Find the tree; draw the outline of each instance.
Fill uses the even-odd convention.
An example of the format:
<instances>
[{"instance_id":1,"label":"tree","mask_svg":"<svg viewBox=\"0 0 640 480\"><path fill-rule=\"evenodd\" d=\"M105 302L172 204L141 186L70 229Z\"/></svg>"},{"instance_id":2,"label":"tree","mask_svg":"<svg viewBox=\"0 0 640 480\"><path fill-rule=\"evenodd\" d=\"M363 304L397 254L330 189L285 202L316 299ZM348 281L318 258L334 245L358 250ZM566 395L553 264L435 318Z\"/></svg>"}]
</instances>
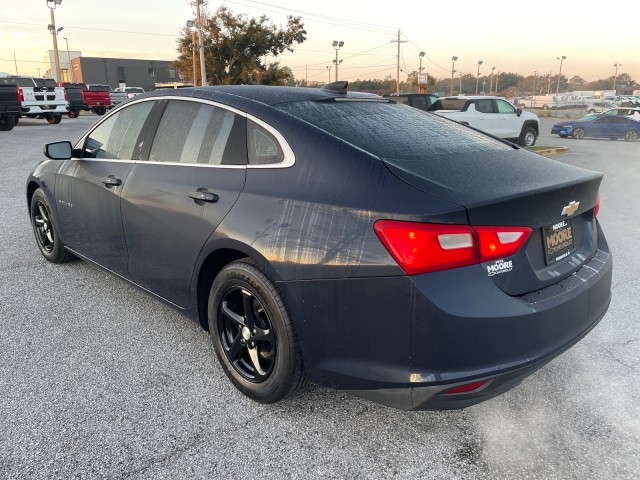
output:
<instances>
[{"instance_id":1,"label":"tree","mask_svg":"<svg viewBox=\"0 0 640 480\"><path fill-rule=\"evenodd\" d=\"M287 28L279 28L268 22L266 15L261 15L258 19L241 14L235 14L223 5L212 15L202 17L202 30L206 71L208 83L215 84L257 84L286 85L294 80L291 70L285 67L280 67L278 62L267 62L267 56L278 56L286 50L293 51L295 45L300 44L306 40L306 31L300 17L287 16ZM193 79L191 31L185 26L177 43L178 59L173 63L182 75Z\"/></svg>"}]
</instances>

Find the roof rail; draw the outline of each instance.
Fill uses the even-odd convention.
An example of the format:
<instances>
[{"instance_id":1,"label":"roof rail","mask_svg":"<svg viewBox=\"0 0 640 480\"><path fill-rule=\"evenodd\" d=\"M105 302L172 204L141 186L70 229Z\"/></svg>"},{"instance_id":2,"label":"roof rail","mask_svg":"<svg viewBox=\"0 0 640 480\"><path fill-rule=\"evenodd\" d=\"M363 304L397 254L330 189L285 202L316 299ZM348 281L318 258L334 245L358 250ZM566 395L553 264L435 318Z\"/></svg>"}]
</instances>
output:
<instances>
[{"instance_id":1,"label":"roof rail","mask_svg":"<svg viewBox=\"0 0 640 480\"><path fill-rule=\"evenodd\" d=\"M336 93L346 94L347 92L348 81L336 81L327 84L322 87L321 86L321 90L324 90Z\"/></svg>"}]
</instances>

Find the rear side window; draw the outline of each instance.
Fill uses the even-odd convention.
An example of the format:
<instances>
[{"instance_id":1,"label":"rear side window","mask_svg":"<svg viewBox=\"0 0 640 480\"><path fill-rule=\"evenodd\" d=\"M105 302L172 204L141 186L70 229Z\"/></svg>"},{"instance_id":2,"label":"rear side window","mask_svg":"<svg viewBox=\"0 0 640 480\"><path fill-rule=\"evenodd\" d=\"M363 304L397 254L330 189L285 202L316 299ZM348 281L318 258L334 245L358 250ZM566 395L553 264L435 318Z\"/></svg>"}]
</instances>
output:
<instances>
[{"instance_id":1,"label":"rear side window","mask_svg":"<svg viewBox=\"0 0 640 480\"><path fill-rule=\"evenodd\" d=\"M157 129L149 155L149 161L173 163L221 165L237 164L246 165L247 159L245 142L246 136L245 129L246 119L228 110L200 102L177 100L170 100L167 105Z\"/></svg>"},{"instance_id":2,"label":"rear side window","mask_svg":"<svg viewBox=\"0 0 640 480\"><path fill-rule=\"evenodd\" d=\"M96 158L126 160L132 160L133 155L140 133L155 102L148 101L132 105L117 112L109 117L90 133L86 140L82 156L84 158Z\"/></svg>"},{"instance_id":3,"label":"rear side window","mask_svg":"<svg viewBox=\"0 0 640 480\"><path fill-rule=\"evenodd\" d=\"M278 164L283 162L285 157L283 150L280 144L273 134L256 122L249 120L247 128L247 139L249 164L252 165Z\"/></svg>"}]
</instances>

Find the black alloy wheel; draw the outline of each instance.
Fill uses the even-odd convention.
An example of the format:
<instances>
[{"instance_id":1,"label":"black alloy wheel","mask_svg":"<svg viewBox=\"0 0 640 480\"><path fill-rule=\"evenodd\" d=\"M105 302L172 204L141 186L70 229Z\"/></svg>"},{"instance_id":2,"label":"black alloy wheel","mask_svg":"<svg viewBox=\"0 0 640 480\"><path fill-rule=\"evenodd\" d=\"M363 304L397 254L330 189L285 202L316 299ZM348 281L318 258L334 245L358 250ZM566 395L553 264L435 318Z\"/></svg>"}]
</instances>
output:
<instances>
[{"instance_id":1,"label":"black alloy wheel","mask_svg":"<svg viewBox=\"0 0 640 480\"><path fill-rule=\"evenodd\" d=\"M227 376L240 391L253 400L263 403L273 403L288 397L297 391L305 382L302 358L293 326L282 298L273 281L258 265L248 258L230 263L219 272L211 287L208 305L209 332L216 355Z\"/></svg>"},{"instance_id":2,"label":"black alloy wheel","mask_svg":"<svg viewBox=\"0 0 640 480\"><path fill-rule=\"evenodd\" d=\"M31 223L38 246L43 256L49 261L56 263L63 263L68 261L74 257L64 248L59 239L59 235L56 221L53 215L48 201L45 195L41 189L37 189L34 193L31 202Z\"/></svg>"},{"instance_id":3,"label":"black alloy wheel","mask_svg":"<svg viewBox=\"0 0 640 480\"><path fill-rule=\"evenodd\" d=\"M235 370L247 380L258 383L263 381L272 373L277 353L274 332L269 316L260 300L251 292L242 287L236 286L229 289L224 293L219 308L218 334L228 361L232 364Z\"/></svg>"}]
</instances>

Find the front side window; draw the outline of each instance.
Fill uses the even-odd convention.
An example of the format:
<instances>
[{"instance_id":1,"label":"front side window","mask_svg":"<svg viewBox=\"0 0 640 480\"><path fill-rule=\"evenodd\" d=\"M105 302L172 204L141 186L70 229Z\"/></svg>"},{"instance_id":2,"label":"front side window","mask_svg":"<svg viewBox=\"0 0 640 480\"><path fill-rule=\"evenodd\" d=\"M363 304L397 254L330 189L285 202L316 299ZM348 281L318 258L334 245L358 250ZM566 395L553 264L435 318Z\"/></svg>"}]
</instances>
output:
<instances>
[{"instance_id":1,"label":"front side window","mask_svg":"<svg viewBox=\"0 0 640 480\"><path fill-rule=\"evenodd\" d=\"M126 160L131 160L142 128L155 102L147 101L135 104L121 110L110 116L88 135L82 153L82 158L96 158Z\"/></svg>"},{"instance_id":2,"label":"front side window","mask_svg":"<svg viewBox=\"0 0 640 480\"><path fill-rule=\"evenodd\" d=\"M513 105L506 101L505 100L497 99L496 102L498 108L498 112L501 113L507 113L511 114L515 113L515 109Z\"/></svg>"},{"instance_id":3,"label":"front side window","mask_svg":"<svg viewBox=\"0 0 640 480\"><path fill-rule=\"evenodd\" d=\"M225 109L199 102L178 100L170 100L164 112L153 141L149 156L149 161L172 163L222 165L227 164L245 165L247 161L245 142L245 118Z\"/></svg>"}]
</instances>

